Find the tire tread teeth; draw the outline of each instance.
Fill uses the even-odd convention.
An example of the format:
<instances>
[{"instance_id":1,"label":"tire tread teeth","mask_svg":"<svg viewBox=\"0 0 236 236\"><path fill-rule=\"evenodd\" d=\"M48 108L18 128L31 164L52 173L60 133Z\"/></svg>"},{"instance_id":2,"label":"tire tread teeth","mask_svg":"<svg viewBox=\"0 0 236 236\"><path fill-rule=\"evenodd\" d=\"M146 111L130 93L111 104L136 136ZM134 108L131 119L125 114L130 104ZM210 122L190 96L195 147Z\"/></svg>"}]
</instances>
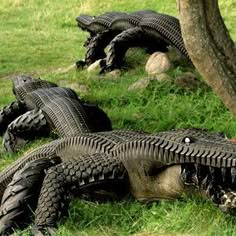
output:
<instances>
[{"instance_id":1,"label":"tire tread teeth","mask_svg":"<svg viewBox=\"0 0 236 236\"><path fill-rule=\"evenodd\" d=\"M232 184L234 184L236 179L236 168L234 167L229 168L231 169L231 172Z\"/></svg>"}]
</instances>

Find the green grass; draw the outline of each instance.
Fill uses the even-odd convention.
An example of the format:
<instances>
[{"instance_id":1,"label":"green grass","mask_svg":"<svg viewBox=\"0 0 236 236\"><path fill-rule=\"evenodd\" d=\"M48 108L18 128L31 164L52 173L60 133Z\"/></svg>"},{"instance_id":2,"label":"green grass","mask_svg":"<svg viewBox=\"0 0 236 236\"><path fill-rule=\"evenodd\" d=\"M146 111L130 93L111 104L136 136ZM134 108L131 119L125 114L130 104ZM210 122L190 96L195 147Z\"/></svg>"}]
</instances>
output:
<instances>
[{"instance_id":1,"label":"green grass","mask_svg":"<svg viewBox=\"0 0 236 236\"><path fill-rule=\"evenodd\" d=\"M83 98L96 103L104 109L111 118L114 128L124 128L154 132L176 128L195 127L224 132L231 137L236 137L236 120L222 104L220 100L210 88L203 87L193 91L184 90L169 82L153 83L145 90L137 92L130 92L127 88L136 81L147 76L144 70L144 66L148 57L140 50L130 50L127 57L128 70L123 71L122 76L118 79L113 79L108 75L104 77L82 71L71 70L64 72L67 67L83 57L85 51L82 45L88 35L76 27L75 17L81 13L87 13L93 15L114 10L129 11L141 9L152 9L177 16L175 1L136 0L132 1L86 0L88 1L62 0L49 1L43 0L2 0L0 6L0 96L0 107L2 107L15 99L11 91L11 78L15 75L24 73L53 81L61 85L74 88ZM63 236L88 235L135 235L139 236L164 235L236 235L235 219L225 215L209 202L195 198L172 202L164 202L147 206L142 205L131 198L121 202L99 204L79 200L71 205L69 217L61 221L58 234ZM232 38L236 41L236 4L234 0L220 1L223 16ZM48 140L44 139L29 145L17 155L6 155L1 148L1 169L28 150L35 148ZM170 74L174 77L183 73L187 69L178 65ZM80 85L87 85L89 93L81 91Z\"/></svg>"}]
</instances>

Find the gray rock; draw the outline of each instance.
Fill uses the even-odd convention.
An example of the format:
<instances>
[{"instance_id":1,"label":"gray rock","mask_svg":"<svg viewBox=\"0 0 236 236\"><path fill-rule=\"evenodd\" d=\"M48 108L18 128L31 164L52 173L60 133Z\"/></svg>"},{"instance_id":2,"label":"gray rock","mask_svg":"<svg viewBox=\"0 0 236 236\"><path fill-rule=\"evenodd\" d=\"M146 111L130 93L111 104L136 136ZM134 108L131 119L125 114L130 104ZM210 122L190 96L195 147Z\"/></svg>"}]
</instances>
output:
<instances>
[{"instance_id":1,"label":"gray rock","mask_svg":"<svg viewBox=\"0 0 236 236\"><path fill-rule=\"evenodd\" d=\"M164 73L168 71L173 68L173 66L167 54L166 53L158 52L154 52L149 58L146 64L145 68L148 74L151 75L159 74Z\"/></svg>"},{"instance_id":2,"label":"gray rock","mask_svg":"<svg viewBox=\"0 0 236 236\"><path fill-rule=\"evenodd\" d=\"M89 93L90 91L90 87L88 85L79 83L77 82L78 83L69 82L69 80L60 80L58 84L62 87L68 87L72 89L78 93L78 94L83 93Z\"/></svg>"},{"instance_id":3,"label":"gray rock","mask_svg":"<svg viewBox=\"0 0 236 236\"><path fill-rule=\"evenodd\" d=\"M184 58L184 57L180 52L179 50L175 48L170 46L169 48L168 46L168 52L165 53L168 55L168 56L171 62L181 62Z\"/></svg>"},{"instance_id":4,"label":"gray rock","mask_svg":"<svg viewBox=\"0 0 236 236\"><path fill-rule=\"evenodd\" d=\"M84 94L88 94L90 91L91 90L89 86L84 84L79 84L78 87L77 91L78 91L80 95L80 93Z\"/></svg>"},{"instance_id":5,"label":"gray rock","mask_svg":"<svg viewBox=\"0 0 236 236\"><path fill-rule=\"evenodd\" d=\"M193 90L191 89L196 89L202 86L204 83L197 78L194 74L190 72L187 72L185 73L180 76L176 77L175 82L175 84L179 87L183 88L184 89Z\"/></svg>"},{"instance_id":6,"label":"gray rock","mask_svg":"<svg viewBox=\"0 0 236 236\"><path fill-rule=\"evenodd\" d=\"M121 75L121 70L120 69L116 69L114 70L109 72L106 74L114 79L119 78Z\"/></svg>"},{"instance_id":7,"label":"gray rock","mask_svg":"<svg viewBox=\"0 0 236 236\"><path fill-rule=\"evenodd\" d=\"M151 78L144 78L142 79L141 79L137 81L128 87L128 91L136 91L136 90L138 91L146 89L153 79Z\"/></svg>"},{"instance_id":8,"label":"gray rock","mask_svg":"<svg viewBox=\"0 0 236 236\"><path fill-rule=\"evenodd\" d=\"M59 68L55 71L53 71L54 73L59 74L65 74L73 70L76 70L76 65L74 64L71 65L66 67L60 68Z\"/></svg>"},{"instance_id":9,"label":"gray rock","mask_svg":"<svg viewBox=\"0 0 236 236\"><path fill-rule=\"evenodd\" d=\"M172 77L165 73L160 73L162 74L158 74L153 77L155 79L158 81L171 81L174 79Z\"/></svg>"},{"instance_id":10,"label":"gray rock","mask_svg":"<svg viewBox=\"0 0 236 236\"><path fill-rule=\"evenodd\" d=\"M140 91L144 90L152 83L158 83L160 81L173 81L173 78L170 76L164 73L156 75L147 77L139 80L134 83L128 87L128 91Z\"/></svg>"},{"instance_id":11,"label":"gray rock","mask_svg":"<svg viewBox=\"0 0 236 236\"><path fill-rule=\"evenodd\" d=\"M88 73L89 72L98 71L101 69L100 64L100 63L102 59L100 59L96 61L87 68Z\"/></svg>"}]
</instances>

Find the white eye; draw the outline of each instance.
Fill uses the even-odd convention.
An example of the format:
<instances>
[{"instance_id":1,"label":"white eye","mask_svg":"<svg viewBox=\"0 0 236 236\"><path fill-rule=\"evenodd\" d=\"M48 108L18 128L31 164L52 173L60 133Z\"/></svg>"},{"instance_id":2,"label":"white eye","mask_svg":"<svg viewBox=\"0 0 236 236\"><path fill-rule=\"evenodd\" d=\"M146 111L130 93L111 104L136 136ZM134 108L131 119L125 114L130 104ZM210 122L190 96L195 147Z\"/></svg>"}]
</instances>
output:
<instances>
[{"instance_id":1,"label":"white eye","mask_svg":"<svg viewBox=\"0 0 236 236\"><path fill-rule=\"evenodd\" d=\"M185 137L184 139L184 143L189 144L193 141L188 137Z\"/></svg>"}]
</instances>

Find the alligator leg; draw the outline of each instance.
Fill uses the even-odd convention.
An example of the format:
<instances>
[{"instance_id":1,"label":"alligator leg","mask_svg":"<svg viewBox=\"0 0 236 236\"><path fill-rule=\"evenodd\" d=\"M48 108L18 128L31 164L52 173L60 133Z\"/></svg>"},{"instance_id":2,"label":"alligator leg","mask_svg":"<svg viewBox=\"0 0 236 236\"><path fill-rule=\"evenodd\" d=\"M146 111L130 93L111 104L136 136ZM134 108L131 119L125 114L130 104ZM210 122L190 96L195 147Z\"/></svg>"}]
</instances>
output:
<instances>
[{"instance_id":1,"label":"alligator leg","mask_svg":"<svg viewBox=\"0 0 236 236\"><path fill-rule=\"evenodd\" d=\"M112 130L112 125L110 120L107 114L101 109L97 106L93 104L85 103L82 104L84 110L87 115L89 122L87 123L91 124L92 127L91 128L92 132L95 132L108 131Z\"/></svg>"},{"instance_id":2,"label":"alligator leg","mask_svg":"<svg viewBox=\"0 0 236 236\"><path fill-rule=\"evenodd\" d=\"M108 50L106 60L106 64L103 68L101 72L102 73L106 71L111 71L117 68L120 68L123 62L123 59L127 50L132 47L143 47L148 48L150 49L148 50L153 52L155 47L155 50L163 51L167 51L167 45L163 40L158 41L157 37L154 42L152 38L152 37L145 33L141 27L133 27L135 28L130 28L122 32L115 37L110 43L108 47Z\"/></svg>"},{"instance_id":3,"label":"alligator leg","mask_svg":"<svg viewBox=\"0 0 236 236\"><path fill-rule=\"evenodd\" d=\"M236 211L236 189L226 188L216 182L216 181L213 180L209 182L206 189L203 190L205 190L208 197L224 212L230 214L235 215Z\"/></svg>"},{"instance_id":4,"label":"alligator leg","mask_svg":"<svg viewBox=\"0 0 236 236\"><path fill-rule=\"evenodd\" d=\"M55 140L51 142L43 145L36 149L30 152L18 159L12 164L4 169L0 174L0 202L2 198L2 197L7 186L11 181L15 173L21 169L29 162L40 159L45 158L51 158L56 155L55 154L55 148L60 141L61 140Z\"/></svg>"},{"instance_id":5,"label":"alligator leg","mask_svg":"<svg viewBox=\"0 0 236 236\"><path fill-rule=\"evenodd\" d=\"M12 180L5 190L1 203L0 212L0 235L12 232L14 228L19 227L23 228L32 220L33 212L36 208L39 195L45 174L46 170L52 166L58 164L61 160L57 157L49 159L46 158L33 161L26 164L24 168L23 168L15 174Z\"/></svg>"},{"instance_id":6,"label":"alligator leg","mask_svg":"<svg viewBox=\"0 0 236 236\"><path fill-rule=\"evenodd\" d=\"M6 151L11 152L15 152L17 149L25 144L27 139L32 139L38 136L43 136L48 135L50 130L48 124L44 115L41 110L33 110L27 112L19 117L10 124L4 136L3 143L6 150Z\"/></svg>"},{"instance_id":7,"label":"alligator leg","mask_svg":"<svg viewBox=\"0 0 236 236\"><path fill-rule=\"evenodd\" d=\"M15 101L10 104L6 106L2 109L0 111L0 135L4 135L3 134L6 130L8 125L16 118L22 114L26 112L26 110L27 110L24 102L20 101Z\"/></svg>"},{"instance_id":8,"label":"alligator leg","mask_svg":"<svg viewBox=\"0 0 236 236\"><path fill-rule=\"evenodd\" d=\"M108 30L98 33L98 34L91 38L87 46L87 50L86 52L84 61L77 61L76 64L77 68L83 67L87 65L88 66L90 65L97 60L102 59L106 57L104 50L106 47L114 37L114 34Z\"/></svg>"},{"instance_id":9,"label":"alligator leg","mask_svg":"<svg viewBox=\"0 0 236 236\"><path fill-rule=\"evenodd\" d=\"M91 36L87 37L87 38L83 45L85 47L87 47L92 39L95 35L91 34L89 35Z\"/></svg>"},{"instance_id":10,"label":"alligator leg","mask_svg":"<svg viewBox=\"0 0 236 236\"><path fill-rule=\"evenodd\" d=\"M225 190L221 190L221 195L219 207L222 211L230 214L234 214L235 216L236 210L236 190L232 191L231 189L227 189Z\"/></svg>"},{"instance_id":11,"label":"alligator leg","mask_svg":"<svg viewBox=\"0 0 236 236\"><path fill-rule=\"evenodd\" d=\"M64 214L67 207L68 207L68 203L72 196L78 196L82 193L91 192L95 190L106 190L116 192L118 193L124 191L125 186L128 182L127 172L126 171L122 164L113 157L105 154L95 154L91 156L82 156L76 160L68 161L54 167L50 168L44 180L35 216L35 227L33 233L38 236L47 230L50 234L55 231L56 221ZM70 196L69 198L65 196Z\"/></svg>"}]
</instances>

